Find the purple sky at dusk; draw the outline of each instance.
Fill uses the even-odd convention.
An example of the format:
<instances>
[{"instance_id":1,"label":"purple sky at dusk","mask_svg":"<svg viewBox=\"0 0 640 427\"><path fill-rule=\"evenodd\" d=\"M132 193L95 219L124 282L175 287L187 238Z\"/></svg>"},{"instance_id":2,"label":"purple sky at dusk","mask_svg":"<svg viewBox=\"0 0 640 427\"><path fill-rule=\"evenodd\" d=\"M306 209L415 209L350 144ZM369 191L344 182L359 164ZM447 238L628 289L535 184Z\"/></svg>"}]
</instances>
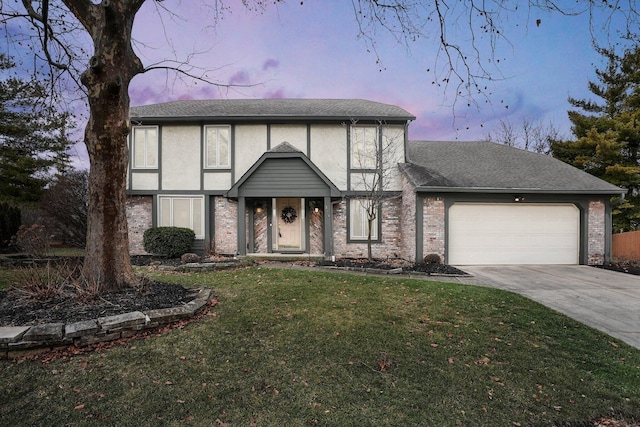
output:
<instances>
[{"instance_id":1,"label":"purple sky at dusk","mask_svg":"<svg viewBox=\"0 0 640 427\"><path fill-rule=\"evenodd\" d=\"M159 70L136 76L130 87L132 106L183 99L238 98L360 98L398 105L418 117L409 127L410 139L449 140L471 140L485 138L488 132L496 129L501 119L517 123L524 118L534 121L552 122L566 137L570 136L567 97L588 98L587 81L595 79L594 66L603 63L592 47L587 17L568 17L531 10L505 16L502 20L508 31L508 42L500 42L494 58L500 60L500 73L493 74L498 80L489 84L490 102L477 98L478 104L466 109L467 101L459 100L453 109L454 92L433 85L434 73L442 59L436 60L437 44L433 39L422 38L406 47L381 30L376 38L382 66L376 63L376 57L359 38L352 3L344 0L311 0L290 2L258 12L246 11L239 0L214 27L214 11L199 2L184 1L146 2L135 21L134 34L142 61L147 66L167 57L209 69L208 78L228 87L217 87L187 79ZM157 7L165 7L177 15L172 17L165 11L158 13ZM489 49L482 53L489 60Z\"/></svg>"}]
</instances>

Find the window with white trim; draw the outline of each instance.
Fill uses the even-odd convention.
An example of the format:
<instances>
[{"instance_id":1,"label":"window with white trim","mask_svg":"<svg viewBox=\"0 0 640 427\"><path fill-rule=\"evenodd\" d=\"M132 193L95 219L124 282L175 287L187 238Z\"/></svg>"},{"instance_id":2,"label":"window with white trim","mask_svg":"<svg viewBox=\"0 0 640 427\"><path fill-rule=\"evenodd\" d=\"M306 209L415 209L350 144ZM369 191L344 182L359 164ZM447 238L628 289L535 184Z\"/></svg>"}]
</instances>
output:
<instances>
[{"instance_id":1,"label":"window with white trim","mask_svg":"<svg viewBox=\"0 0 640 427\"><path fill-rule=\"evenodd\" d=\"M350 216L349 220L350 224L349 230L350 230L349 236L350 240L362 240L366 241L368 238L369 225L368 216L368 209L374 202L368 199L351 199L349 208ZM379 214L377 205L372 207L376 210L376 217L371 223L371 240L378 240L378 222Z\"/></svg>"},{"instance_id":2,"label":"window with white trim","mask_svg":"<svg viewBox=\"0 0 640 427\"><path fill-rule=\"evenodd\" d=\"M159 196L159 207L158 211L159 217L158 222L159 226L169 226L189 228L194 231L196 239L204 239L204 198L200 196Z\"/></svg>"},{"instance_id":3,"label":"window with white trim","mask_svg":"<svg viewBox=\"0 0 640 427\"><path fill-rule=\"evenodd\" d=\"M351 169L377 169L378 136L378 131L376 126L352 126L351 131Z\"/></svg>"},{"instance_id":4,"label":"window with white trim","mask_svg":"<svg viewBox=\"0 0 640 427\"><path fill-rule=\"evenodd\" d=\"M132 149L132 167L135 169L154 169L158 168L158 128L155 126L136 126L133 128Z\"/></svg>"},{"instance_id":5,"label":"window with white trim","mask_svg":"<svg viewBox=\"0 0 640 427\"><path fill-rule=\"evenodd\" d=\"M205 126L205 151L204 155L205 161L205 168L230 168L230 153L231 149L230 134L230 126Z\"/></svg>"}]
</instances>

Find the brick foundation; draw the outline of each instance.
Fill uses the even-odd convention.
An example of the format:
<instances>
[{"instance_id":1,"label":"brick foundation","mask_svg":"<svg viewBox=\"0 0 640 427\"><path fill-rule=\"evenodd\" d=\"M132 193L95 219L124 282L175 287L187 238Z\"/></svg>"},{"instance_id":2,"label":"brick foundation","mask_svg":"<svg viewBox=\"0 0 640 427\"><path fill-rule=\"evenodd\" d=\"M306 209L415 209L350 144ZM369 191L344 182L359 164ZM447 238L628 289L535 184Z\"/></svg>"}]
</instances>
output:
<instances>
[{"instance_id":1,"label":"brick foundation","mask_svg":"<svg viewBox=\"0 0 640 427\"><path fill-rule=\"evenodd\" d=\"M325 253L323 240L324 236L323 234L324 230L323 223L324 219L324 215L323 211L315 212L311 209L308 214L309 230L309 254L321 254Z\"/></svg>"},{"instance_id":2,"label":"brick foundation","mask_svg":"<svg viewBox=\"0 0 640 427\"><path fill-rule=\"evenodd\" d=\"M400 258L403 254L402 241L401 218L402 201L399 196L398 198L387 199L382 202L381 217L382 218L380 231L381 241L372 243L372 256L375 258ZM367 242L347 243L347 200L341 202L334 206L333 224L334 228L334 253L336 257L344 257L367 258Z\"/></svg>"},{"instance_id":3,"label":"brick foundation","mask_svg":"<svg viewBox=\"0 0 640 427\"><path fill-rule=\"evenodd\" d=\"M592 200L589 202L588 223L588 239L587 243L588 261L588 265L600 265L605 262L606 242L605 217L606 213L604 200Z\"/></svg>"},{"instance_id":4,"label":"brick foundation","mask_svg":"<svg viewBox=\"0 0 640 427\"><path fill-rule=\"evenodd\" d=\"M144 231L153 226L153 220L152 216L153 208L153 196L129 196L126 201L126 213L128 225L129 250L131 255L137 255L146 254L143 244L143 239Z\"/></svg>"},{"instance_id":5,"label":"brick foundation","mask_svg":"<svg viewBox=\"0 0 640 427\"><path fill-rule=\"evenodd\" d=\"M214 200L214 236L215 236L213 248L214 252L218 254L232 254L237 253L238 249L237 232L237 202L228 199L224 197L215 197Z\"/></svg>"},{"instance_id":6,"label":"brick foundation","mask_svg":"<svg viewBox=\"0 0 640 427\"><path fill-rule=\"evenodd\" d=\"M254 225L253 223L254 230L254 253L268 253L268 218L267 214L266 209L262 208L260 212L254 212Z\"/></svg>"},{"instance_id":7,"label":"brick foundation","mask_svg":"<svg viewBox=\"0 0 640 427\"><path fill-rule=\"evenodd\" d=\"M416 209L417 197L413 187L403 174L402 176L402 193L400 217L401 217L401 240L402 244L401 255L404 259L415 261L416 253Z\"/></svg>"},{"instance_id":8,"label":"brick foundation","mask_svg":"<svg viewBox=\"0 0 640 427\"><path fill-rule=\"evenodd\" d=\"M445 224L445 203L443 199L439 197L425 197L422 205L423 213L423 253L421 258L432 253L440 255L441 259L445 262L445 235L446 231Z\"/></svg>"}]
</instances>

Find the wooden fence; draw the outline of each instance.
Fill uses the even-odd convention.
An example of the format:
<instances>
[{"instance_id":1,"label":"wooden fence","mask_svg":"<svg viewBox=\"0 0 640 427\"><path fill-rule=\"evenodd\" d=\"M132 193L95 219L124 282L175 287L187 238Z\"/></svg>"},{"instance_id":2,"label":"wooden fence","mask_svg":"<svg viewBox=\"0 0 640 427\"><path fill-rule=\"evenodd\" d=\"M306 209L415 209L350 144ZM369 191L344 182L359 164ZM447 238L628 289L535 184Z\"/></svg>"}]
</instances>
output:
<instances>
[{"instance_id":1,"label":"wooden fence","mask_svg":"<svg viewBox=\"0 0 640 427\"><path fill-rule=\"evenodd\" d=\"M612 239L612 260L640 261L640 231L634 231L632 232L628 232L616 234L613 234Z\"/></svg>"}]
</instances>

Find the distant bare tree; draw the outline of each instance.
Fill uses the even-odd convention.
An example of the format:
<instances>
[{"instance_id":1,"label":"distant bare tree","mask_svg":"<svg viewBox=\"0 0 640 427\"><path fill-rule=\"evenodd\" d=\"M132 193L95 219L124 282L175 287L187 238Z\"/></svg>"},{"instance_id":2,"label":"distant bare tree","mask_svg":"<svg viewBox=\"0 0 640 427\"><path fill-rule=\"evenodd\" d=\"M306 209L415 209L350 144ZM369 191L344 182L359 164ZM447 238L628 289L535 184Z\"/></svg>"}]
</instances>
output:
<instances>
[{"instance_id":1,"label":"distant bare tree","mask_svg":"<svg viewBox=\"0 0 640 427\"><path fill-rule=\"evenodd\" d=\"M538 153L549 154L551 143L562 138L559 129L551 123L544 123L541 121L532 121L524 117L519 123L514 125L511 121L500 120L498 127L493 133L489 132L486 136L486 140Z\"/></svg>"}]
</instances>

